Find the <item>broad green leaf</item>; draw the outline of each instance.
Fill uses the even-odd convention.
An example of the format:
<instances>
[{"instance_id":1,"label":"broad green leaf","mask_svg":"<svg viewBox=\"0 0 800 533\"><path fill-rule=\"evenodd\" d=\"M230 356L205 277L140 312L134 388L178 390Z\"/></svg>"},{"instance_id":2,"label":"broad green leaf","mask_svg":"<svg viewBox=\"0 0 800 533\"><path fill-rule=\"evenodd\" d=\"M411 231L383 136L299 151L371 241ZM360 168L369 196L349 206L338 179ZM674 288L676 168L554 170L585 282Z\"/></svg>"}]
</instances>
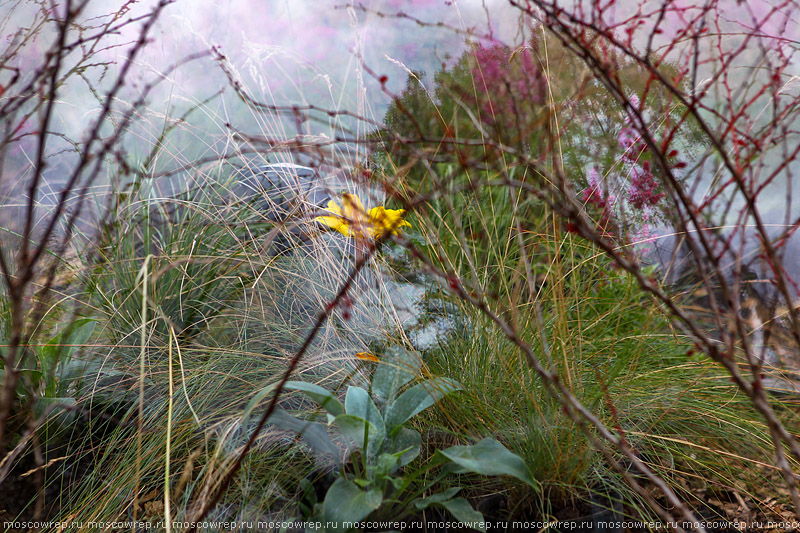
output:
<instances>
[{"instance_id":1,"label":"broad green leaf","mask_svg":"<svg viewBox=\"0 0 800 533\"><path fill-rule=\"evenodd\" d=\"M486 531L486 525L482 513L473 509L470 503L465 498L457 498L444 501L439 504L452 514L462 525L484 532Z\"/></svg>"},{"instance_id":2,"label":"broad green leaf","mask_svg":"<svg viewBox=\"0 0 800 533\"><path fill-rule=\"evenodd\" d=\"M91 318L82 318L74 321L62 331L49 340L45 345L40 348L40 358L44 364L54 364L62 360L65 362L78 350L85 345L94 329L96 324L96 320Z\"/></svg>"},{"instance_id":3,"label":"broad green leaf","mask_svg":"<svg viewBox=\"0 0 800 533\"><path fill-rule=\"evenodd\" d=\"M43 376L41 371L33 369L21 368L23 369L18 369L19 374L26 377L28 382L30 382L34 387L38 387L42 380ZM24 396L25 394L25 380L19 380L17 384L17 392Z\"/></svg>"},{"instance_id":4,"label":"broad green leaf","mask_svg":"<svg viewBox=\"0 0 800 533\"><path fill-rule=\"evenodd\" d=\"M415 459L420 454L421 446L421 434L413 429L401 427L392 441L390 452L395 454L403 452L400 456L400 466L405 466Z\"/></svg>"},{"instance_id":5,"label":"broad green leaf","mask_svg":"<svg viewBox=\"0 0 800 533\"><path fill-rule=\"evenodd\" d=\"M442 492L433 494L424 498L419 498L413 502L417 510L423 510L434 504L439 504L454 497L461 489L461 487L453 487Z\"/></svg>"},{"instance_id":6,"label":"broad green leaf","mask_svg":"<svg viewBox=\"0 0 800 533\"><path fill-rule=\"evenodd\" d=\"M438 452L466 471L488 476L507 475L514 477L526 483L538 491L540 486L537 481L533 479L531 472L523 460L517 455L510 451L493 438L485 438L475 445L467 446L454 446Z\"/></svg>"},{"instance_id":7,"label":"broad green leaf","mask_svg":"<svg viewBox=\"0 0 800 533\"><path fill-rule=\"evenodd\" d=\"M96 324L96 320L91 318L82 318L74 321L62 331L53 337L43 346L38 351L39 358L46 384L45 395L54 397L57 393L55 379L55 374L60 365L68 364L74 353L87 344Z\"/></svg>"},{"instance_id":8,"label":"broad green leaf","mask_svg":"<svg viewBox=\"0 0 800 533\"><path fill-rule=\"evenodd\" d=\"M354 483L343 478L338 478L328 490L323 504L325 520L337 525L336 529L344 530L342 522L357 522L363 520L372 512L380 507L383 498L380 489L376 488L366 491L362 490Z\"/></svg>"},{"instance_id":9,"label":"broad green leaf","mask_svg":"<svg viewBox=\"0 0 800 533\"><path fill-rule=\"evenodd\" d=\"M280 408L276 408L269 418L267 422L281 429L294 432L301 436L311 448L325 454L332 455L337 458L339 457L339 450L331 440L324 425L317 423L301 420L287 413ZM243 412L240 423L243 432L248 433L252 412L267 395L275 390L276 384L273 383L265 387L254 396L248 403Z\"/></svg>"},{"instance_id":10,"label":"broad green leaf","mask_svg":"<svg viewBox=\"0 0 800 533\"><path fill-rule=\"evenodd\" d=\"M448 394L462 388L458 382L448 378L434 378L412 387L399 396L389 407L386 414L386 429L389 434L393 433L397 427L401 426L412 417L431 406Z\"/></svg>"},{"instance_id":11,"label":"broad green leaf","mask_svg":"<svg viewBox=\"0 0 800 533\"><path fill-rule=\"evenodd\" d=\"M305 478L300 480L299 484L301 491L301 497L299 500L299 504L302 510L303 508L305 516L311 516L314 507L317 503L317 499L316 490L311 480Z\"/></svg>"},{"instance_id":12,"label":"broad green leaf","mask_svg":"<svg viewBox=\"0 0 800 533\"><path fill-rule=\"evenodd\" d=\"M285 522L279 530L278 529L279 533L287 533L290 526L291 525L297 520L293 517L289 517Z\"/></svg>"},{"instance_id":13,"label":"broad green leaf","mask_svg":"<svg viewBox=\"0 0 800 533\"><path fill-rule=\"evenodd\" d=\"M101 360L94 359L90 360L74 359L65 364L60 367L60 381L57 389L58 395L62 396L66 394L70 389L74 388L72 395L80 396L84 385L84 381L94 383L96 376L100 373L103 363ZM103 373L108 376L108 372Z\"/></svg>"},{"instance_id":14,"label":"broad green leaf","mask_svg":"<svg viewBox=\"0 0 800 533\"><path fill-rule=\"evenodd\" d=\"M375 448L375 439L383 437L383 433L375 426L363 418L354 415L344 414L335 418L334 423L349 440L352 444L358 448L363 448L366 435L368 441L368 452Z\"/></svg>"},{"instance_id":15,"label":"broad green leaf","mask_svg":"<svg viewBox=\"0 0 800 533\"><path fill-rule=\"evenodd\" d=\"M273 383L268 385L255 394L247 404L242 414L240 425L245 431L250 422L250 415L255 408L264 398L268 394L274 390L277 384Z\"/></svg>"},{"instance_id":16,"label":"broad green leaf","mask_svg":"<svg viewBox=\"0 0 800 533\"><path fill-rule=\"evenodd\" d=\"M383 477L388 476L395 472L399 467L399 456L395 454L385 453L379 455L376 462L375 469L379 477Z\"/></svg>"},{"instance_id":17,"label":"broad green leaf","mask_svg":"<svg viewBox=\"0 0 800 533\"><path fill-rule=\"evenodd\" d=\"M42 416L50 407L49 418L56 415L63 416L65 420L73 420L76 416L76 411L67 408L75 407L78 403L74 398L66 397L40 397L36 402L34 411L37 417Z\"/></svg>"},{"instance_id":18,"label":"broad green leaf","mask_svg":"<svg viewBox=\"0 0 800 533\"><path fill-rule=\"evenodd\" d=\"M288 381L283 387L288 390L297 390L303 392L316 402L333 416L337 416L345 413L345 409L336 397L328 390L318 385L301 381Z\"/></svg>"},{"instance_id":19,"label":"broad green leaf","mask_svg":"<svg viewBox=\"0 0 800 533\"><path fill-rule=\"evenodd\" d=\"M297 433L313 449L324 454L331 455L338 458L339 454L339 450L328 435L326 426L319 423L301 420L289 414L282 409L276 408L267 421L269 423L279 428Z\"/></svg>"},{"instance_id":20,"label":"broad green leaf","mask_svg":"<svg viewBox=\"0 0 800 533\"><path fill-rule=\"evenodd\" d=\"M379 403L390 403L395 398L401 387L415 378L420 371L422 360L419 353L409 351L400 346L391 346L382 358L374 374L372 381L372 394Z\"/></svg>"},{"instance_id":21,"label":"broad green leaf","mask_svg":"<svg viewBox=\"0 0 800 533\"><path fill-rule=\"evenodd\" d=\"M383 417L369 396L366 390L359 387L349 386L345 398L345 409L346 413L366 420L377 429L377 434L369 434L369 439L374 443L373 448L369 451L378 452L380 447L383 443L386 433ZM365 437L362 434L362 443Z\"/></svg>"}]
</instances>

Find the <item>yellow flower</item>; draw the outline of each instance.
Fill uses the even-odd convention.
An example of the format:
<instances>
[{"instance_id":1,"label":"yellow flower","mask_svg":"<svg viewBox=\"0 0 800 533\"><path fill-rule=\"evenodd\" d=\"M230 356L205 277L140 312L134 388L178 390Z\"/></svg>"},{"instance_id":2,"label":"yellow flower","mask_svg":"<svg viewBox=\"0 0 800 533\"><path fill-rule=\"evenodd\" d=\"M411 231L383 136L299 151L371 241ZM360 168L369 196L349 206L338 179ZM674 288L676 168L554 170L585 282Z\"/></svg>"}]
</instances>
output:
<instances>
[{"instance_id":1,"label":"yellow flower","mask_svg":"<svg viewBox=\"0 0 800 533\"><path fill-rule=\"evenodd\" d=\"M406 226L411 227L410 223L404 220L406 211L402 209L398 210L387 209L382 206L373 207L369 212L369 217L370 225L368 229L371 237L376 238L382 237L388 232L399 236L401 227Z\"/></svg>"},{"instance_id":2,"label":"yellow flower","mask_svg":"<svg viewBox=\"0 0 800 533\"><path fill-rule=\"evenodd\" d=\"M327 210L332 215L320 216L313 219L346 236L354 235L357 233L363 233L361 229L364 225L366 221L366 214L363 206L357 196L349 194L343 194L342 199L343 208L338 205L335 201L330 200L327 205Z\"/></svg>"},{"instance_id":3,"label":"yellow flower","mask_svg":"<svg viewBox=\"0 0 800 533\"><path fill-rule=\"evenodd\" d=\"M400 235L399 228L412 225L403 219L407 211L387 209L382 206L374 207L367 212L360 200L356 195L344 193L342 197L342 207L332 200L327 203L327 211L332 214L316 217L314 220L346 236L350 236L359 239L364 239L368 237L374 239L383 237L389 232L395 235Z\"/></svg>"}]
</instances>

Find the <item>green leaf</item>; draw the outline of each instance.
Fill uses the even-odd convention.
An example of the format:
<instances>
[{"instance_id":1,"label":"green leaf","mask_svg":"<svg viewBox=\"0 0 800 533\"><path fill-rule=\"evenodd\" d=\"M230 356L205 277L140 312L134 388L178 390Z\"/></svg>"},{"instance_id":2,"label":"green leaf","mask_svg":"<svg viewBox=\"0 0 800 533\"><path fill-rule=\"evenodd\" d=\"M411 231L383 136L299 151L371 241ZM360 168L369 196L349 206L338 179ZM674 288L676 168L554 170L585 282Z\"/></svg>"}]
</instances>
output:
<instances>
[{"instance_id":1,"label":"green leaf","mask_svg":"<svg viewBox=\"0 0 800 533\"><path fill-rule=\"evenodd\" d=\"M283 387L288 390L297 390L303 392L316 402L333 416L337 416L345 413L345 409L336 397L328 390L318 385L301 381L288 381Z\"/></svg>"},{"instance_id":2,"label":"green leaf","mask_svg":"<svg viewBox=\"0 0 800 533\"><path fill-rule=\"evenodd\" d=\"M438 452L466 471L488 476L508 475L519 479L538 491L540 487L537 481L533 479L532 474L522 458L510 451L493 438L485 438L475 445L467 446L454 446Z\"/></svg>"},{"instance_id":3,"label":"green leaf","mask_svg":"<svg viewBox=\"0 0 800 533\"><path fill-rule=\"evenodd\" d=\"M343 478L338 478L328 490L323 503L325 521L336 523L338 529L343 527L342 522L357 522L366 518L370 513L379 508L383 500L381 492L377 487L367 491L361 490L356 484Z\"/></svg>"},{"instance_id":4,"label":"green leaf","mask_svg":"<svg viewBox=\"0 0 800 533\"><path fill-rule=\"evenodd\" d=\"M403 452L399 457L399 465L404 466L408 464L412 461L420 454L421 448L421 436L419 432L409 428L400 428L393 440L389 451L395 454Z\"/></svg>"},{"instance_id":5,"label":"green leaf","mask_svg":"<svg viewBox=\"0 0 800 533\"><path fill-rule=\"evenodd\" d=\"M414 386L403 393L387 408L386 419L386 430L390 435L398 427L402 425L412 417L431 406L448 394L462 388L458 382L448 378L434 378Z\"/></svg>"},{"instance_id":6,"label":"green leaf","mask_svg":"<svg viewBox=\"0 0 800 533\"><path fill-rule=\"evenodd\" d=\"M453 498L461 489L461 487L453 487L443 492L434 494L424 498L420 498L414 501L415 507L419 510L423 510L433 505L443 507L464 526L486 532L483 514L473 509L470 503L465 498Z\"/></svg>"},{"instance_id":7,"label":"green leaf","mask_svg":"<svg viewBox=\"0 0 800 533\"><path fill-rule=\"evenodd\" d=\"M465 498L457 498L444 501L439 504L452 514L456 519L464 525L480 531L486 532L485 522L482 513L473 509L470 503Z\"/></svg>"},{"instance_id":8,"label":"green leaf","mask_svg":"<svg viewBox=\"0 0 800 533\"><path fill-rule=\"evenodd\" d=\"M50 339L45 345L41 347L39 355L43 365L52 365L62 360L67 361L74 353L85 345L94 329L96 324L95 319L90 318L76 319L62 331Z\"/></svg>"},{"instance_id":9,"label":"green leaf","mask_svg":"<svg viewBox=\"0 0 800 533\"><path fill-rule=\"evenodd\" d=\"M268 385L255 394L247 404L242 414L239 426L246 430L250 422L250 415L257 405L262 401L265 396L275 389L277 383Z\"/></svg>"},{"instance_id":10,"label":"green leaf","mask_svg":"<svg viewBox=\"0 0 800 533\"><path fill-rule=\"evenodd\" d=\"M377 459L375 469L379 477L385 477L389 476L399 468L399 456L395 454L383 453Z\"/></svg>"},{"instance_id":11,"label":"green leaf","mask_svg":"<svg viewBox=\"0 0 800 533\"><path fill-rule=\"evenodd\" d=\"M76 407L77 402L74 398L66 397L41 397L36 401L34 411L37 417L41 417L50 406L60 406L64 408ZM67 409L59 413L59 409L56 408L48 414L50 418L56 415L60 416L67 421L73 420L76 416L76 412L68 409Z\"/></svg>"},{"instance_id":12,"label":"green leaf","mask_svg":"<svg viewBox=\"0 0 800 533\"><path fill-rule=\"evenodd\" d=\"M311 516L313 512L314 507L317 503L317 499L315 487L311 480L305 478L300 480L299 484L301 491L301 497L299 500L299 505L305 516Z\"/></svg>"},{"instance_id":13,"label":"green leaf","mask_svg":"<svg viewBox=\"0 0 800 533\"><path fill-rule=\"evenodd\" d=\"M324 454L331 455L338 458L339 454L339 450L328 435L326 426L319 423L301 420L289 414L282 409L276 408L267 421L278 428L294 432L301 436L306 443L313 449Z\"/></svg>"},{"instance_id":14,"label":"green leaf","mask_svg":"<svg viewBox=\"0 0 800 533\"><path fill-rule=\"evenodd\" d=\"M41 371L33 369L21 368L23 369L18 369L19 374L26 377L27 379L34 387L38 387L42 380L43 376ZM23 398L26 394L26 387L25 380L19 380L16 389L18 394Z\"/></svg>"},{"instance_id":15,"label":"green leaf","mask_svg":"<svg viewBox=\"0 0 800 533\"><path fill-rule=\"evenodd\" d=\"M345 414L335 418L334 423L356 448L363 448L365 435L367 435L368 452L376 448L373 443L376 438L383 437L378 428L363 418L353 415Z\"/></svg>"},{"instance_id":16,"label":"green leaf","mask_svg":"<svg viewBox=\"0 0 800 533\"><path fill-rule=\"evenodd\" d=\"M75 353L87 343L96 325L96 320L92 318L82 318L74 321L63 330L50 339L45 345L40 347L38 351L38 356L46 384L45 395L53 397L57 394L55 375L59 365L66 365Z\"/></svg>"},{"instance_id":17,"label":"green leaf","mask_svg":"<svg viewBox=\"0 0 800 533\"><path fill-rule=\"evenodd\" d=\"M373 445L370 451L378 453L385 439L386 431L383 417L365 390L359 387L349 386L345 398L345 410L347 414L355 416L368 421L370 425L370 434L367 436L362 434L361 441L363 443L366 436ZM372 432L372 427L374 427L377 433Z\"/></svg>"},{"instance_id":18,"label":"green leaf","mask_svg":"<svg viewBox=\"0 0 800 533\"><path fill-rule=\"evenodd\" d=\"M419 373L422 363L421 356L416 352L412 352L400 346L391 346L381 359L372 379L372 394L379 403L390 403L395 398L401 387L415 378Z\"/></svg>"},{"instance_id":19,"label":"green leaf","mask_svg":"<svg viewBox=\"0 0 800 533\"><path fill-rule=\"evenodd\" d=\"M454 497L461 489L461 487L453 487L442 492L433 494L424 498L419 498L413 502L417 510L423 510L429 507L430 505L439 504Z\"/></svg>"},{"instance_id":20,"label":"green leaf","mask_svg":"<svg viewBox=\"0 0 800 533\"><path fill-rule=\"evenodd\" d=\"M70 388L74 388L73 395L80 396L84 385L84 381L93 382L95 378L100 372L103 366L103 362L99 360L90 360L74 359L60 367L60 380L57 391L59 395L65 395ZM110 375L106 371L105 375Z\"/></svg>"},{"instance_id":21,"label":"green leaf","mask_svg":"<svg viewBox=\"0 0 800 533\"><path fill-rule=\"evenodd\" d=\"M327 434L327 429L323 424L301 420L287 413L280 408L276 408L266 422L281 429L294 432L301 436L311 448L325 454L332 455L337 458L339 457L339 450ZM240 426L246 435L249 431L249 426L251 422L251 414L265 396L274 390L277 384L273 383L265 387L260 391L249 401L244 410L240 422Z\"/></svg>"}]
</instances>

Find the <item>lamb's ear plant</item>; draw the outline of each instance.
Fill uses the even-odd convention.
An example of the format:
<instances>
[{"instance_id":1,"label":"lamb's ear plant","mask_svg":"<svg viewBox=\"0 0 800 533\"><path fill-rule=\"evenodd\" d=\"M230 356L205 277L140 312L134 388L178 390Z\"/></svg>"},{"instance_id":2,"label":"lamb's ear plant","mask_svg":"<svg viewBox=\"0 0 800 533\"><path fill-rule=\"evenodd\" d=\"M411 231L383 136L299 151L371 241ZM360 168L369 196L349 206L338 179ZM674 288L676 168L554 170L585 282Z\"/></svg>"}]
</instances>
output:
<instances>
[{"instance_id":1,"label":"lamb's ear plant","mask_svg":"<svg viewBox=\"0 0 800 533\"><path fill-rule=\"evenodd\" d=\"M359 386L348 386L343 405L335 395L318 385L300 381L289 381L284 389L303 392L327 411L328 426L336 429L352 452L350 456L351 468L340 464L339 475L328 489L322 502L307 501L303 507L312 523L336 524L336 531L347 531L353 524L369 517L385 514L395 520L401 520L432 506L444 508L457 520L482 531L483 516L464 497L457 497L462 487L451 486L443 490L438 484L454 473L475 473L483 475L510 475L523 481L537 491L539 487L523 460L492 438L487 438L472 446L454 446L430 455L424 463L414 462L422 452L422 438L420 432L406 425L412 418L446 396L462 388L458 382L448 378L434 377L412 385L421 372L420 355L395 345L389 348L374 372L370 392ZM334 446L331 439L325 445L320 423L302 421L281 410L269 419L273 425L287 430L298 431L312 448L320 450ZM309 495L314 493L306 486L303 493Z\"/></svg>"}]
</instances>

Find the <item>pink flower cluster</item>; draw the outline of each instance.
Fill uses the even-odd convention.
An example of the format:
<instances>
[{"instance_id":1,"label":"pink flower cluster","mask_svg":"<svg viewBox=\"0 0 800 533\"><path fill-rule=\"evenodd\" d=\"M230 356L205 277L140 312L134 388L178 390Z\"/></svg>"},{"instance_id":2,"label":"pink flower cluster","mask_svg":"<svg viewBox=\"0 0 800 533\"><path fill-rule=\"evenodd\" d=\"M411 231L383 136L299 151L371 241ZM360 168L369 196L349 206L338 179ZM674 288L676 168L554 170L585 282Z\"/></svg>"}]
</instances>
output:
<instances>
[{"instance_id":1,"label":"pink flower cluster","mask_svg":"<svg viewBox=\"0 0 800 533\"><path fill-rule=\"evenodd\" d=\"M608 195L602 188L599 181L599 176L595 168L591 168L589 172L588 187L582 191L582 202L587 205L592 204L601 209L607 209L615 200L615 195Z\"/></svg>"},{"instance_id":2,"label":"pink flower cluster","mask_svg":"<svg viewBox=\"0 0 800 533\"><path fill-rule=\"evenodd\" d=\"M649 146L641 140L641 135L633 128L631 118L626 116L625 125L618 133L618 143L623 152L622 158L629 170L630 182L628 190L628 202L637 210L641 211L646 218L650 209L654 209L665 196L665 192L661 191L658 182L652 172L650 162L646 159L649 151ZM640 111L640 101L636 95L632 95L629 99L629 103L634 110Z\"/></svg>"},{"instance_id":3,"label":"pink flower cluster","mask_svg":"<svg viewBox=\"0 0 800 533\"><path fill-rule=\"evenodd\" d=\"M474 63L470 71L472 78L475 82L477 90L485 96L481 98L482 106L482 119L485 123L501 128L518 128L517 119L524 123L527 119L531 119L527 110L544 103L546 81L541 70L536 64L531 50L527 47L513 50L504 45L497 44L489 46L480 45L473 50Z\"/></svg>"},{"instance_id":4,"label":"pink flower cluster","mask_svg":"<svg viewBox=\"0 0 800 533\"><path fill-rule=\"evenodd\" d=\"M625 192L623 197L624 203L614 207L615 197L607 192L608 188L602 184L598 171L594 167L589 170L586 188L580 192L580 198L586 207L595 216L600 234L605 237L611 237L634 243L646 242L652 235L648 223L658 216L658 206L667 195L653 170L651 149L634 126L629 117L618 131L617 139L622 155L618 165L625 184L621 189ZM678 151L674 149L664 155L668 165L674 171L686 167L686 163L677 160ZM625 209L625 218L634 225L630 233L623 231L616 214ZM640 111L640 101L633 95L628 102L635 111ZM612 178L611 183L616 183Z\"/></svg>"},{"instance_id":5,"label":"pink flower cluster","mask_svg":"<svg viewBox=\"0 0 800 533\"><path fill-rule=\"evenodd\" d=\"M631 174L630 185L628 191L628 200L633 207L639 210L645 210L648 208L654 208L665 197L666 193L659 190L659 185L650 170L650 165L648 161L644 161L640 166L634 166L631 170Z\"/></svg>"},{"instance_id":6,"label":"pink flower cluster","mask_svg":"<svg viewBox=\"0 0 800 533\"><path fill-rule=\"evenodd\" d=\"M585 206L590 206L599 211L598 227L597 228L601 235L606 238L613 237L615 233L614 229L615 227L612 207L616 199L614 195L609 194L601 185L599 176L595 168L591 168L589 172L588 187L581 192L581 199Z\"/></svg>"}]
</instances>

